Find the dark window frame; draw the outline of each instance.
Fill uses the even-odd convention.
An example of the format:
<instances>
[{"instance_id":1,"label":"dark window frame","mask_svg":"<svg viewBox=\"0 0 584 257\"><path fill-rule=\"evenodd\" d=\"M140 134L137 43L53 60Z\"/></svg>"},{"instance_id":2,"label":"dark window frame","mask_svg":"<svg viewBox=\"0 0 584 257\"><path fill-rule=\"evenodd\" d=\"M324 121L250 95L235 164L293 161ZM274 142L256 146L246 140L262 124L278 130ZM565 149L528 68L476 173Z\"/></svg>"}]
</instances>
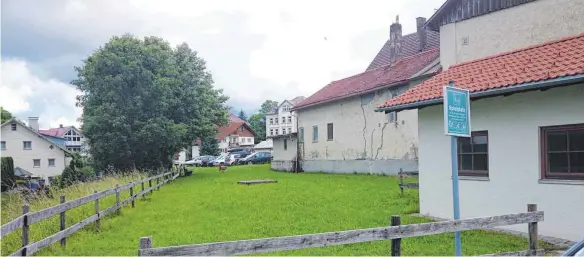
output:
<instances>
[{"instance_id":1,"label":"dark window frame","mask_svg":"<svg viewBox=\"0 0 584 257\"><path fill-rule=\"evenodd\" d=\"M317 143L319 138L318 127L316 124L314 127L313 125L312 134L312 141L313 143Z\"/></svg>"},{"instance_id":2,"label":"dark window frame","mask_svg":"<svg viewBox=\"0 0 584 257\"><path fill-rule=\"evenodd\" d=\"M334 139L334 127L333 123L327 123L327 141L333 141Z\"/></svg>"},{"instance_id":3,"label":"dark window frame","mask_svg":"<svg viewBox=\"0 0 584 257\"><path fill-rule=\"evenodd\" d=\"M12 123L11 126L11 131L17 131L17 124L16 123Z\"/></svg>"},{"instance_id":4,"label":"dark window frame","mask_svg":"<svg viewBox=\"0 0 584 257\"><path fill-rule=\"evenodd\" d=\"M287 147L288 149L287 144L287 139L284 139L283 144L284 142L284 151L287 151Z\"/></svg>"},{"instance_id":5,"label":"dark window frame","mask_svg":"<svg viewBox=\"0 0 584 257\"><path fill-rule=\"evenodd\" d=\"M470 136L471 146L471 152L467 153L461 153L460 140L460 136L457 140L457 151L458 173L461 176L468 176L485 177L489 177L489 138L488 131L484 130L485 131L475 131L471 132L471 138ZM481 154L487 154L487 170L465 170L461 169L461 156L466 154L470 155ZM472 140L473 136L486 136L487 141L486 144L486 152L474 152Z\"/></svg>"},{"instance_id":6,"label":"dark window frame","mask_svg":"<svg viewBox=\"0 0 584 257\"><path fill-rule=\"evenodd\" d=\"M548 153L550 152L548 149L548 132L564 132L578 130L584 130L584 122L579 124L574 124L551 126L540 127L540 168L541 174L540 172L541 179L551 179L574 180L584 180L584 173L560 172L549 172ZM570 152L581 152L579 151L570 151L569 146L569 139L567 139L567 148L566 153L568 156L568 164L570 160L569 155ZM568 170L570 167L568 166Z\"/></svg>"},{"instance_id":7,"label":"dark window frame","mask_svg":"<svg viewBox=\"0 0 584 257\"><path fill-rule=\"evenodd\" d=\"M304 127L300 127L299 130L299 142L302 143L304 142Z\"/></svg>"}]
</instances>

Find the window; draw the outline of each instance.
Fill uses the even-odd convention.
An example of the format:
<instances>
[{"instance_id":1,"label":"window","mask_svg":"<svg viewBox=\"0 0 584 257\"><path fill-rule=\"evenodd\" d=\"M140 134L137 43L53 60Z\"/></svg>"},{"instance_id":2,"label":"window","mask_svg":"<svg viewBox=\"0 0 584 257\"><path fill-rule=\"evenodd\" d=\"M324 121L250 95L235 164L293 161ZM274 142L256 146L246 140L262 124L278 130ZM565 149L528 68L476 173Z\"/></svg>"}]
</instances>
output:
<instances>
[{"instance_id":1,"label":"window","mask_svg":"<svg viewBox=\"0 0 584 257\"><path fill-rule=\"evenodd\" d=\"M388 122L391 123L397 122L397 112L393 111L395 112L391 112L387 114L388 118Z\"/></svg>"},{"instance_id":2,"label":"window","mask_svg":"<svg viewBox=\"0 0 584 257\"><path fill-rule=\"evenodd\" d=\"M333 123L328 123L327 126L327 140L332 141L333 139Z\"/></svg>"},{"instance_id":3,"label":"window","mask_svg":"<svg viewBox=\"0 0 584 257\"><path fill-rule=\"evenodd\" d=\"M12 123L11 125L11 129L12 131L16 131L17 129L17 124L16 123Z\"/></svg>"},{"instance_id":4,"label":"window","mask_svg":"<svg viewBox=\"0 0 584 257\"><path fill-rule=\"evenodd\" d=\"M284 139L284 150L287 150L287 139Z\"/></svg>"},{"instance_id":5,"label":"window","mask_svg":"<svg viewBox=\"0 0 584 257\"><path fill-rule=\"evenodd\" d=\"M248 137L247 142L252 142L251 138L249 138Z\"/></svg>"},{"instance_id":6,"label":"window","mask_svg":"<svg viewBox=\"0 0 584 257\"><path fill-rule=\"evenodd\" d=\"M33 167L40 167L41 163L40 159L33 159Z\"/></svg>"},{"instance_id":7,"label":"window","mask_svg":"<svg viewBox=\"0 0 584 257\"><path fill-rule=\"evenodd\" d=\"M278 124L278 118L276 116L275 120L275 124Z\"/></svg>"},{"instance_id":8,"label":"window","mask_svg":"<svg viewBox=\"0 0 584 257\"><path fill-rule=\"evenodd\" d=\"M55 165L55 159L48 159L48 166L50 167L54 167Z\"/></svg>"},{"instance_id":9,"label":"window","mask_svg":"<svg viewBox=\"0 0 584 257\"><path fill-rule=\"evenodd\" d=\"M278 135L279 133L279 129L275 129L275 134Z\"/></svg>"},{"instance_id":10,"label":"window","mask_svg":"<svg viewBox=\"0 0 584 257\"><path fill-rule=\"evenodd\" d=\"M286 124L286 117L281 117L282 124Z\"/></svg>"},{"instance_id":11,"label":"window","mask_svg":"<svg viewBox=\"0 0 584 257\"><path fill-rule=\"evenodd\" d=\"M470 138L464 137L458 137L458 145L457 149L458 155L458 163L459 175L468 176L488 176L488 131L472 132L472 133Z\"/></svg>"},{"instance_id":12,"label":"window","mask_svg":"<svg viewBox=\"0 0 584 257\"><path fill-rule=\"evenodd\" d=\"M6 142L5 141L1 141L0 144L0 149L2 150L6 150Z\"/></svg>"},{"instance_id":13,"label":"window","mask_svg":"<svg viewBox=\"0 0 584 257\"><path fill-rule=\"evenodd\" d=\"M282 134L286 134L286 128L283 128L282 130Z\"/></svg>"},{"instance_id":14,"label":"window","mask_svg":"<svg viewBox=\"0 0 584 257\"><path fill-rule=\"evenodd\" d=\"M313 126L313 142L318 142L318 126Z\"/></svg>"},{"instance_id":15,"label":"window","mask_svg":"<svg viewBox=\"0 0 584 257\"><path fill-rule=\"evenodd\" d=\"M238 130L241 132L243 132L245 128L243 127L245 126L240 126Z\"/></svg>"},{"instance_id":16,"label":"window","mask_svg":"<svg viewBox=\"0 0 584 257\"><path fill-rule=\"evenodd\" d=\"M273 120L275 119L271 118L270 117L269 124L273 124Z\"/></svg>"},{"instance_id":17,"label":"window","mask_svg":"<svg viewBox=\"0 0 584 257\"><path fill-rule=\"evenodd\" d=\"M542 178L557 179L579 179L584 180L584 124L575 124L571 125L547 127L541 127L541 142Z\"/></svg>"},{"instance_id":18,"label":"window","mask_svg":"<svg viewBox=\"0 0 584 257\"><path fill-rule=\"evenodd\" d=\"M272 129L270 129L270 135L274 135L274 130Z\"/></svg>"},{"instance_id":19,"label":"window","mask_svg":"<svg viewBox=\"0 0 584 257\"><path fill-rule=\"evenodd\" d=\"M292 117L290 116L288 116L288 123L290 123L291 125L292 121Z\"/></svg>"},{"instance_id":20,"label":"window","mask_svg":"<svg viewBox=\"0 0 584 257\"><path fill-rule=\"evenodd\" d=\"M301 127L299 129L299 140L301 143L304 142L304 129L305 128Z\"/></svg>"},{"instance_id":21,"label":"window","mask_svg":"<svg viewBox=\"0 0 584 257\"><path fill-rule=\"evenodd\" d=\"M31 141L23 141L23 149L26 150L30 150L32 149L32 145Z\"/></svg>"}]
</instances>

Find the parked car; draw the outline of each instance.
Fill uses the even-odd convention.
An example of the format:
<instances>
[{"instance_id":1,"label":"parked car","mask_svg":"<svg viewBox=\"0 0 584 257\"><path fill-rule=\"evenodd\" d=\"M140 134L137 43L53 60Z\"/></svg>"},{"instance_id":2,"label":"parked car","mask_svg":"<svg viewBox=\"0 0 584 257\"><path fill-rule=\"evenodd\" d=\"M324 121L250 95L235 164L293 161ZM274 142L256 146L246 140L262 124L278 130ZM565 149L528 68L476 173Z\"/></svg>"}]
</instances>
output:
<instances>
[{"instance_id":1,"label":"parked car","mask_svg":"<svg viewBox=\"0 0 584 257\"><path fill-rule=\"evenodd\" d=\"M201 162L200 166L204 167L211 166L213 161L216 157L214 156L201 156Z\"/></svg>"},{"instance_id":2,"label":"parked car","mask_svg":"<svg viewBox=\"0 0 584 257\"><path fill-rule=\"evenodd\" d=\"M244 163L251 164L267 163L271 162L271 161L273 157L271 154L272 153L264 152L258 152L248 158L247 157L244 161Z\"/></svg>"},{"instance_id":3,"label":"parked car","mask_svg":"<svg viewBox=\"0 0 584 257\"><path fill-rule=\"evenodd\" d=\"M256 152L252 153L251 154L239 159L240 160L237 160L236 164L239 165L246 164L247 159L248 159L256 155L258 153Z\"/></svg>"},{"instance_id":4,"label":"parked car","mask_svg":"<svg viewBox=\"0 0 584 257\"><path fill-rule=\"evenodd\" d=\"M196 165L201 163L200 161L200 157L197 157L193 159L185 162L183 164L188 166L193 165L198 166Z\"/></svg>"},{"instance_id":5,"label":"parked car","mask_svg":"<svg viewBox=\"0 0 584 257\"><path fill-rule=\"evenodd\" d=\"M571 247L560 256L584 256L584 237L582 240Z\"/></svg>"},{"instance_id":6,"label":"parked car","mask_svg":"<svg viewBox=\"0 0 584 257\"><path fill-rule=\"evenodd\" d=\"M211 165L214 166L218 166L220 164L225 164L225 160L228 155L228 153L224 153L220 155L212 161Z\"/></svg>"},{"instance_id":7,"label":"parked car","mask_svg":"<svg viewBox=\"0 0 584 257\"><path fill-rule=\"evenodd\" d=\"M239 159L241 159L241 156L238 154L229 154L226 159L225 164L229 166L236 164Z\"/></svg>"}]
</instances>

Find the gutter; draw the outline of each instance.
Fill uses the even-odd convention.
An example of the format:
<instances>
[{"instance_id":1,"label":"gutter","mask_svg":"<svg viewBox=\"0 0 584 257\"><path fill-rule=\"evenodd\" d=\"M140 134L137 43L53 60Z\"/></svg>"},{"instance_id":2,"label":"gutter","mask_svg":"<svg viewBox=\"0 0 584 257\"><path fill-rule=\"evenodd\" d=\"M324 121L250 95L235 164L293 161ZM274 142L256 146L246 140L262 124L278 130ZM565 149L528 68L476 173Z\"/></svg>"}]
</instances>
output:
<instances>
[{"instance_id":1,"label":"gutter","mask_svg":"<svg viewBox=\"0 0 584 257\"><path fill-rule=\"evenodd\" d=\"M477 100L483 98L493 97L503 95L518 93L536 90L543 90L557 86L566 86L584 81L584 74L577 74L579 75L567 76L548 80L525 83L507 87L492 89L484 91L474 92L470 93L471 100ZM386 112L384 113L413 109L418 109L424 107L435 105L443 103L443 97L416 102L393 106L380 108L376 109L375 112Z\"/></svg>"}]
</instances>

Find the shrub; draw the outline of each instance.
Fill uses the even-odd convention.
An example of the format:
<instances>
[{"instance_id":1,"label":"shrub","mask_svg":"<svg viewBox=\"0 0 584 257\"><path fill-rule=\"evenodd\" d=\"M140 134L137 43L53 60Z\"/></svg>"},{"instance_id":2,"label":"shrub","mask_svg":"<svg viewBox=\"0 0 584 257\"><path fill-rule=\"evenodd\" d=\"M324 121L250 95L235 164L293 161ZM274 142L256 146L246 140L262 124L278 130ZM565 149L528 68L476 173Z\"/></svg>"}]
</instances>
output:
<instances>
[{"instance_id":1,"label":"shrub","mask_svg":"<svg viewBox=\"0 0 584 257\"><path fill-rule=\"evenodd\" d=\"M13 161L12 157L2 157L0 161L1 163L1 191L3 192L11 188L14 184L16 178L14 174L14 168Z\"/></svg>"}]
</instances>

